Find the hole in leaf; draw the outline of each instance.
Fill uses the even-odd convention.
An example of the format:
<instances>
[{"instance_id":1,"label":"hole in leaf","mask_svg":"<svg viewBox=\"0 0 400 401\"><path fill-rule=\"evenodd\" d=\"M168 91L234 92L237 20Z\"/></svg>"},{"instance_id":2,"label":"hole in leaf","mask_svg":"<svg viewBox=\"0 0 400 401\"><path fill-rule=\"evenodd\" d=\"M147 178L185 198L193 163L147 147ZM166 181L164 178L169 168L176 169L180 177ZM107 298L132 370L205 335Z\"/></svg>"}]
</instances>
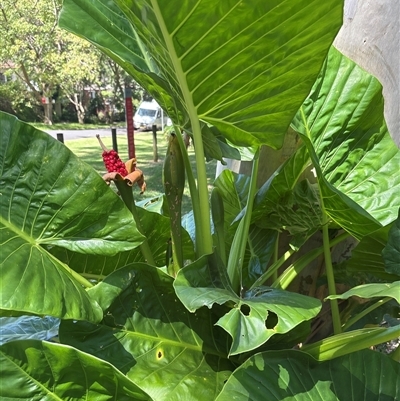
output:
<instances>
[{"instance_id":1,"label":"hole in leaf","mask_svg":"<svg viewBox=\"0 0 400 401\"><path fill-rule=\"evenodd\" d=\"M245 316L249 316L251 310L249 306L245 304L243 304L240 306L240 310Z\"/></svg>"},{"instance_id":2,"label":"hole in leaf","mask_svg":"<svg viewBox=\"0 0 400 401\"><path fill-rule=\"evenodd\" d=\"M265 327L268 329L274 329L278 322L278 317L275 313L271 312L268 312L268 315L266 320L265 321Z\"/></svg>"}]
</instances>

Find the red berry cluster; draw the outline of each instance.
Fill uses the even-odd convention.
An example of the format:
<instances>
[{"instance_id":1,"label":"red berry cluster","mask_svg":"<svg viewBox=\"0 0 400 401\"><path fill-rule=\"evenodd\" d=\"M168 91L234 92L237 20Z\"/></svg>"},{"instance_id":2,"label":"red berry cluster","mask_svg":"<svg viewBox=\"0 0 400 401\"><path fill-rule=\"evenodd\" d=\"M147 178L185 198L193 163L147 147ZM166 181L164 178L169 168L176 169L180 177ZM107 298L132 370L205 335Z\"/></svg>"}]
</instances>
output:
<instances>
[{"instance_id":1,"label":"red berry cluster","mask_svg":"<svg viewBox=\"0 0 400 401\"><path fill-rule=\"evenodd\" d=\"M120 158L118 154L115 150L112 150L108 151L103 151L102 155L104 164L106 168L109 173L114 172L118 173L123 177L128 176L128 172L125 165Z\"/></svg>"},{"instance_id":2,"label":"red berry cluster","mask_svg":"<svg viewBox=\"0 0 400 401\"><path fill-rule=\"evenodd\" d=\"M103 150L102 157L106 168L109 173L119 173L123 177L127 176L128 172L125 165L120 158L118 154L115 150L108 150L104 144L101 140L99 135L96 136Z\"/></svg>"}]
</instances>

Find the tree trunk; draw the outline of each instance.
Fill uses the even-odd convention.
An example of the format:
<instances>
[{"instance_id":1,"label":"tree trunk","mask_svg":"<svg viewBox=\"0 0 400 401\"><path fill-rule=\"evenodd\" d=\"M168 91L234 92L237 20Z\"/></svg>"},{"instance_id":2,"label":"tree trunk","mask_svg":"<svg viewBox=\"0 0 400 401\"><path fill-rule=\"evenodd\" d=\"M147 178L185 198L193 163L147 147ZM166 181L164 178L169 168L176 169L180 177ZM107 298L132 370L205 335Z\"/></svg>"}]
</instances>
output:
<instances>
[{"instance_id":1,"label":"tree trunk","mask_svg":"<svg viewBox=\"0 0 400 401\"><path fill-rule=\"evenodd\" d=\"M74 95L74 99L73 103L74 103L77 114L77 116L79 124L84 124L85 114L85 109L81 101L81 97L76 93Z\"/></svg>"},{"instance_id":2,"label":"tree trunk","mask_svg":"<svg viewBox=\"0 0 400 401\"><path fill-rule=\"evenodd\" d=\"M49 102L43 105L44 107L44 123L50 125L52 125L52 104L50 100Z\"/></svg>"},{"instance_id":3,"label":"tree trunk","mask_svg":"<svg viewBox=\"0 0 400 401\"><path fill-rule=\"evenodd\" d=\"M77 110L77 115L79 124L84 124L85 114L85 112L83 108L79 103Z\"/></svg>"}]
</instances>

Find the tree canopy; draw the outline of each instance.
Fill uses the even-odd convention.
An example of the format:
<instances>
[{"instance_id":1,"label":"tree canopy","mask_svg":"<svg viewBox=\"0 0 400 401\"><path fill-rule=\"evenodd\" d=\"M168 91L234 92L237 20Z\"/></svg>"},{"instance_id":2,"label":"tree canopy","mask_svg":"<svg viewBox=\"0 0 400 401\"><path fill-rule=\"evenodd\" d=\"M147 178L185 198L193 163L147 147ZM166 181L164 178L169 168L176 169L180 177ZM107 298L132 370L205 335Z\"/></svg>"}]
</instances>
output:
<instances>
[{"instance_id":1,"label":"tree canopy","mask_svg":"<svg viewBox=\"0 0 400 401\"><path fill-rule=\"evenodd\" d=\"M59 28L57 24L62 2L61 0L43 0L39 1L21 0L4 0L1 5L0 22L0 71L9 75L14 74L26 85L26 92L19 95L26 98L35 106L44 103L44 115L45 122L52 123L52 99L62 94L75 104L77 112L82 105L82 93L84 86L98 83L101 68L100 53L88 42Z\"/></svg>"}]
</instances>

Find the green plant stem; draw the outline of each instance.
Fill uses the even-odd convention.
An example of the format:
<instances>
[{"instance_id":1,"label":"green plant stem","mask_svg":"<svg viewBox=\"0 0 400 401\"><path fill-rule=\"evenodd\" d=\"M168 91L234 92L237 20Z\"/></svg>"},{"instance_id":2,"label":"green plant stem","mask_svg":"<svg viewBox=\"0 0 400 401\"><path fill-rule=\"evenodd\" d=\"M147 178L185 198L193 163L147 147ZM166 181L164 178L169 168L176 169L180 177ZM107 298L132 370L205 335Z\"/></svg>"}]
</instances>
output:
<instances>
[{"instance_id":1,"label":"green plant stem","mask_svg":"<svg viewBox=\"0 0 400 401\"><path fill-rule=\"evenodd\" d=\"M227 272L233 288L238 293L240 289L240 283L244 256L247 244L248 234L250 225L254 199L255 194L259 162L259 154L260 148L258 148L254 155L250 185L247 201L245 215L241 220L237 229L232 243L227 265Z\"/></svg>"},{"instance_id":2,"label":"green plant stem","mask_svg":"<svg viewBox=\"0 0 400 401\"><path fill-rule=\"evenodd\" d=\"M195 216L196 227L199 225L196 237L196 245L198 240L197 235L199 235L201 239L199 244L196 248L198 255L208 254L212 253L213 244L211 232L210 211L208 188L205 161L203 142L202 139L200 123L195 112L194 111L190 117L192 125L195 150L195 156L197 176L197 190L199 202L200 216ZM197 212L194 208L194 214Z\"/></svg>"},{"instance_id":3,"label":"green plant stem","mask_svg":"<svg viewBox=\"0 0 400 401\"><path fill-rule=\"evenodd\" d=\"M325 266L327 278L329 295L336 295L336 287L333 268L332 262L330 245L329 236L328 221L328 217L324 208L323 204L322 195L321 197L321 203L323 216L322 221L323 246L325 262ZM341 325L338 303L337 299L331 299L330 301L332 316L334 334L340 334L342 330Z\"/></svg>"},{"instance_id":4,"label":"green plant stem","mask_svg":"<svg viewBox=\"0 0 400 401\"><path fill-rule=\"evenodd\" d=\"M350 319L343 325L342 330L345 331L363 317L372 311L376 309L382 305L388 302L393 298L390 297L386 297L376 302L372 305L367 308Z\"/></svg>"},{"instance_id":5,"label":"green plant stem","mask_svg":"<svg viewBox=\"0 0 400 401\"><path fill-rule=\"evenodd\" d=\"M298 275L310 263L324 252L324 247L319 247L321 248L314 249L301 256L298 260L294 261L291 265L287 267L277 280L270 287L281 289L286 289L290 284ZM351 236L346 232L344 232L337 236L337 237L330 241L329 247L331 248Z\"/></svg>"},{"instance_id":6,"label":"green plant stem","mask_svg":"<svg viewBox=\"0 0 400 401\"><path fill-rule=\"evenodd\" d=\"M154 13L157 19L176 74L177 79L180 86L187 109L191 125L195 150L195 155L197 175L197 190L199 202L200 216L195 216L196 225L199 223L196 233L196 251L199 255L206 254L211 254L213 249L213 244L211 232L210 209L208 194L207 178L205 164L204 150L201 132L201 127L196 108L194 105L192 95L187 85L185 72L184 74L180 58L177 56L174 44L167 28L157 1L153 0L151 2L153 7ZM199 213L195 209L194 213Z\"/></svg>"},{"instance_id":7,"label":"green plant stem","mask_svg":"<svg viewBox=\"0 0 400 401\"><path fill-rule=\"evenodd\" d=\"M91 274L87 273L82 273L82 276L90 280L90 279L95 280L98 282L103 280L106 276L104 275Z\"/></svg>"},{"instance_id":8,"label":"green plant stem","mask_svg":"<svg viewBox=\"0 0 400 401\"><path fill-rule=\"evenodd\" d=\"M276 271L296 252L294 249L289 249L285 254L269 267L267 271L260 276L253 284L250 289L263 285L264 282L272 276L273 276Z\"/></svg>"},{"instance_id":9,"label":"green plant stem","mask_svg":"<svg viewBox=\"0 0 400 401\"><path fill-rule=\"evenodd\" d=\"M140 221L140 218L136 208L131 187L126 184L125 181L116 180L115 183L118 190L121 196L121 197L125 204L131 212L136 224L138 230L141 234L145 236L145 238L143 242L140 246L141 251L144 258L147 263L155 266L155 262L149 245Z\"/></svg>"},{"instance_id":10,"label":"green plant stem","mask_svg":"<svg viewBox=\"0 0 400 401\"><path fill-rule=\"evenodd\" d=\"M214 187L211 194L211 212L213 221L214 229L214 233L216 241L216 251L219 255L224 266L227 266L226 254L225 241L225 229L224 224L225 220L224 218L225 214L223 200L221 192L218 187Z\"/></svg>"},{"instance_id":11,"label":"green plant stem","mask_svg":"<svg viewBox=\"0 0 400 401\"><path fill-rule=\"evenodd\" d=\"M63 264L63 266L73 277L73 278L83 286L86 288L90 288L94 286L93 284L80 274L76 272L65 264Z\"/></svg>"},{"instance_id":12,"label":"green plant stem","mask_svg":"<svg viewBox=\"0 0 400 401\"><path fill-rule=\"evenodd\" d=\"M320 190L320 202L322 213L322 224L323 244L325 263L326 272L328 285L329 295L336 295L336 288L333 267L332 263L329 239L329 232L328 225L329 221L328 216L325 209L323 197ZM336 299L330 300L334 333L335 334L341 333L341 326L339 310L338 303ZM307 136L311 141L311 133L309 129L303 107L301 107L300 110L302 118L306 132Z\"/></svg>"},{"instance_id":13,"label":"green plant stem","mask_svg":"<svg viewBox=\"0 0 400 401\"><path fill-rule=\"evenodd\" d=\"M182 132L178 126L174 125L174 128L176 135L181 151L183 158L184 164L190 192L196 231L196 253L198 258L202 255L199 251L197 254L197 246L200 250L205 248L202 240L201 232L200 228L202 223L201 220L201 212L200 203L198 195L196 183L191 166L188 154L184 143L182 137Z\"/></svg>"}]
</instances>

